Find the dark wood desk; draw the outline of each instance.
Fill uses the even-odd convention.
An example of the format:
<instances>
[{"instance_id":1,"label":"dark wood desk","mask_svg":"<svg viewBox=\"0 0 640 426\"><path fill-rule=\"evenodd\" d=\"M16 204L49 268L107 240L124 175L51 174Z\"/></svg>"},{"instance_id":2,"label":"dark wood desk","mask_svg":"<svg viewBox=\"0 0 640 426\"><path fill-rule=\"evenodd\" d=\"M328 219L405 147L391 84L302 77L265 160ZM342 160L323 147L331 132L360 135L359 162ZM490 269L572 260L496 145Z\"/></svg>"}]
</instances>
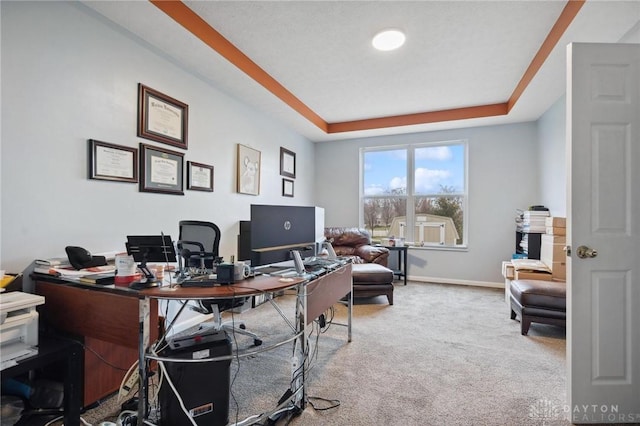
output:
<instances>
[{"instance_id":1,"label":"dark wood desk","mask_svg":"<svg viewBox=\"0 0 640 426\"><path fill-rule=\"evenodd\" d=\"M295 333L288 341L296 341L295 351L302 354L306 353L307 343L305 327L334 304L340 302L347 294L348 320L348 340L351 341L351 295L352 289L351 264L347 264L310 282L298 277L284 283L276 277L260 276L229 285L167 289L163 287L137 291L119 287L104 287L76 283L45 276L33 276L36 286L36 293L45 297L45 303L42 307L41 318L59 330L78 336L85 343L84 358L83 402L85 406L117 391L127 369L137 360L139 364L140 389L138 425L142 425L146 416L147 366L152 358L149 353L150 342L158 339L158 325L158 299L173 300L194 300L240 298L272 293L296 287L298 295L296 306ZM303 373L300 399L301 409L306 403L306 386ZM269 348L261 347L255 353L262 352ZM244 356L255 355L249 352Z\"/></svg>"},{"instance_id":2,"label":"dark wood desk","mask_svg":"<svg viewBox=\"0 0 640 426\"><path fill-rule=\"evenodd\" d=\"M139 294L127 288L118 288L100 287L69 282L54 278L34 276L36 283L36 293L45 297L45 304L40 307L41 319L59 331L74 335L84 344L83 367L82 406L86 407L118 390L125 372L138 359L139 335L139 319L138 314ZM158 325L158 314L157 301L152 302L150 323ZM157 338L159 330L155 326L151 331L151 338Z\"/></svg>"},{"instance_id":3,"label":"dark wood desk","mask_svg":"<svg viewBox=\"0 0 640 426\"><path fill-rule=\"evenodd\" d=\"M68 426L79 426L80 422L81 368L81 358L82 350L81 345L76 342L70 340L41 335L38 341L38 354L18 361L16 365L2 370L2 379L12 378L33 370L45 368L55 363L63 361L66 369L64 381L64 397L63 408L64 424Z\"/></svg>"}]
</instances>

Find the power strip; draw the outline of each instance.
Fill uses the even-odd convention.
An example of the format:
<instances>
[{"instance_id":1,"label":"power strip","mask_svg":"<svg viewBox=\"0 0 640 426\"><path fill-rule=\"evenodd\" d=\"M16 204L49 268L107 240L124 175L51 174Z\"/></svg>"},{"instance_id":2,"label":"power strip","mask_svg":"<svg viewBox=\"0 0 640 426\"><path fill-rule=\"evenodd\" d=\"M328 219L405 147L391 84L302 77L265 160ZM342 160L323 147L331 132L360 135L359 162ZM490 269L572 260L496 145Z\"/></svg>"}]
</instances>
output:
<instances>
[{"instance_id":1,"label":"power strip","mask_svg":"<svg viewBox=\"0 0 640 426\"><path fill-rule=\"evenodd\" d=\"M129 392L135 385L139 383L139 373L137 369L135 369L131 374L123 386L123 389L127 392Z\"/></svg>"}]
</instances>

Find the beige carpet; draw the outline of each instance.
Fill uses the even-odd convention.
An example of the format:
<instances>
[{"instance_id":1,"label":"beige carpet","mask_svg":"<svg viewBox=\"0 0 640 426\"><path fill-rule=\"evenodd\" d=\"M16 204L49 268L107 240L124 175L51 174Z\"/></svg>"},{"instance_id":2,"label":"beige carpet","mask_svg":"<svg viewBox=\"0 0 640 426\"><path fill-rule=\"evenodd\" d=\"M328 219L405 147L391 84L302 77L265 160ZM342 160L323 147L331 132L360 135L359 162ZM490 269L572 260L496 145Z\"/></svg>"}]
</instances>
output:
<instances>
[{"instance_id":1,"label":"beige carpet","mask_svg":"<svg viewBox=\"0 0 640 426\"><path fill-rule=\"evenodd\" d=\"M503 291L494 289L410 282L407 286L396 285L395 304L389 307L384 297L358 300L354 310L353 342L347 343L347 328L331 325L318 334L316 329L311 336L316 351L308 375L308 395L316 408L308 404L305 411L288 422L294 425L567 425L564 410L566 398L565 353L565 332L563 328L533 324L528 336L521 336L519 322L510 319ZM231 364L232 396L230 404L230 423L271 409L290 384L292 346L288 345L235 362ZM272 308L267 304L233 317L235 321L242 320L265 339L265 345L274 340L285 325ZM116 420L118 405L109 399L100 407L84 414L83 418L94 426L103 420ZM278 304L288 313L292 313L295 299L291 294L277 299ZM334 321L346 322L346 308L338 306ZM338 407L321 410L334 404L328 400L340 402ZM243 338L238 340L241 347L251 343Z\"/></svg>"}]
</instances>

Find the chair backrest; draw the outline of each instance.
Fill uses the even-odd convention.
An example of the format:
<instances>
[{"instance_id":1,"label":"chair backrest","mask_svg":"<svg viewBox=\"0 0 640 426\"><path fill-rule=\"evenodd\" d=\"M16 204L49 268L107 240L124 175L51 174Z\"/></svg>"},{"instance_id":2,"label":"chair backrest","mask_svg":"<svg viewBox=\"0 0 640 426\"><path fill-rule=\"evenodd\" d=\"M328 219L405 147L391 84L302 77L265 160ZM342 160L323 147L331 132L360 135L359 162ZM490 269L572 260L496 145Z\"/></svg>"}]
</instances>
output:
<instances>
[{"instance_id":1,"label":"chair backrest","mask_svg":"<svg viewBox=\"0 0 640 426\"><path fill-rule=\"evenodd\" d=\"M221 232L218 226L213 223L204 221L185 220L179 222L179 235L178 248L181 254L183 249L187 249L195 255L204 250L207 256L205 258L205 267L212 268L215 257L219 256L219 247ZM196 257L189 259L185 259L186 266L199 266L200 261L200 257ZM189 241L202 244L203 248L202 250L197 244L189 243Z\"/></svg>"}]
</instances>

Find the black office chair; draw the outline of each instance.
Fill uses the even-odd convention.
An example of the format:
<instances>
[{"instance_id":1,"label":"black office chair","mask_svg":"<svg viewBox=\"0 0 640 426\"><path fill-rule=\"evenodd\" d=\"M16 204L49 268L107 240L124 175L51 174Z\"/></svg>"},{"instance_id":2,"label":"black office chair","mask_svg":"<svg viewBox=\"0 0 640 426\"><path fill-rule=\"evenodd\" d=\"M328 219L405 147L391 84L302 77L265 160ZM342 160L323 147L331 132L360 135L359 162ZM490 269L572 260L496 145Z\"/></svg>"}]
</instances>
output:
<instances>
[{"instance_id":1,"label":"black office chair","mask_svg":"<svg viewBox=\"0 0 640 426\"><path fill-rule=\"evenodd\" d=\"M219 247L221 232L218 226L213 223L204 221L185 220L179 222L179 239L176 244L181 261L181 269L196 268L200 270L211 269L223 259L219 255ZM231 332L245 335L253 338L256 346L262 345L262 340L255 334L247 330L244 321L222 322L221 312L240 306L244 303L248 303L247 298L233 298L231 299L215 299L198 301L198 306L193 309L204 314L214 314L213 326ZM184 275L184 269L179 272Z\"/></svg>"}]
</instances>

